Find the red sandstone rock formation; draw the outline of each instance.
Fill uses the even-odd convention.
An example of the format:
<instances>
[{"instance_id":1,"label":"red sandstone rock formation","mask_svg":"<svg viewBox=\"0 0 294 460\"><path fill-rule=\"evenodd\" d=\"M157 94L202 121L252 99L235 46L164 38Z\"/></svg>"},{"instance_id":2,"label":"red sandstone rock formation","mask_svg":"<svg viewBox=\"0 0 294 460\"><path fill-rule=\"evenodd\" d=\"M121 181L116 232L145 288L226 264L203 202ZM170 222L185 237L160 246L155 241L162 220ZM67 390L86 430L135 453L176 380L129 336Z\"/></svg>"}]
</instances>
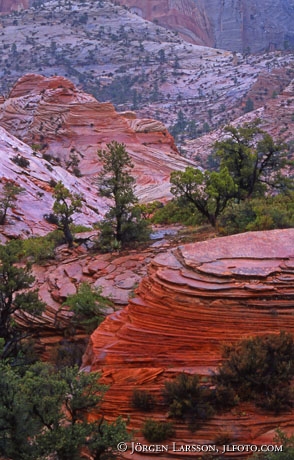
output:
<instances>
[{"instance_id":1,"label":"red sandstone rock formation","mask_svg":"<svg viewBox=\"0 0 294 460\"><path fill-rule=\"evenodd\" d=\"M131 413L131 427L139 429L147 415L136 411L130 405L131 394L134 388L151 390L160 402L160 391L164 380L181 371L208 376L215 370L221 359L223 345L232 343L251 336L278 332L282 330L294 333L294 288L294 229L241 234L182 246L156 257L151 263L148 276L140 283L136 297L130 300L128 307L108 317L92 335L83 363L84 368L94 371L102 370L104 380L111 385L103 407L106 415L110 418ZM234 443L260 443L271 440L276 427L294 427L293 412L276 417L248 405L214 418L193 435L182 425L177 425L176 438L179 443L190 444L192 439L202 443L214 443L217 436L223 432L229 432ZM166 419L166 414L159 402L154 416L158 419ZM167 453L162 458L173 458L173 453ZM131 458L129 453L123 458Z\"/></svg>"},{"instance_id":2,"label":"red sandstone rock formation","mask_svg":"<svg viewBox=\"0 0 294 460\"><path fill-rule=\"evenodd\" d=\"M94 97L79 90L68 80L62 77L46 78L40 75L29 74L21 78L12 89L8 98L0 107L0 125L15 136L30 145L37 144L41 147L41 153L49 154L59 160L61 165L72 171L66 165L72 153L76 154L80 161L79 168L88 186L101 168L97 155L97 151L113 140L125 143L135 165L133 173L137 181L137 193L140 199L147 201L169 197L169 177L172 170L185 168L188 162L179 155L172 137L162 123L151 119L137 120L135 114L126 113L121 115L116 112L112 104L108 103L99 103ZM81 181L76 177L77 182Z\"/></svg>"}]
</instances>

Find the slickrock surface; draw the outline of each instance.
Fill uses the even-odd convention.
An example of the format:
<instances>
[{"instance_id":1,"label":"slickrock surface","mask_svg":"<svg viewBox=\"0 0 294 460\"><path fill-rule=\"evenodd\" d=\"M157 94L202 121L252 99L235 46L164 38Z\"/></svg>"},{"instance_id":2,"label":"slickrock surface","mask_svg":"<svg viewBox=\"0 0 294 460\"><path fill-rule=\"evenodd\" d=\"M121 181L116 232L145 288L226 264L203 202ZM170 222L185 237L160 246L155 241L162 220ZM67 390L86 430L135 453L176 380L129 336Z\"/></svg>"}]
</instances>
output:
<instances>
[{"instance_id":1,"label":"slickrock surface","mask_svg":"<svg viewBox=\"0 0 294 460\"><path fill-rule=\"evenodd\" d=\"M164 239L166 230L159 227L156 231L161 240L154 243L144 250L139 251L135 250L124 251L123 253L101 254L89 254L83 244L74 250L69 250L64 246L59 249L56 255L56 260L50 260L45 265L33 265L33 272L36 281L34 287L38 287L40 299L47 305L45 311L41 317L37 318L20 312L16 315L18 323L25 329L29 328L35 331L42 331L36 339L39 344L43 358L49 359L55 347L68 333L71 327L70 322L71 313L66 305L66 299L68 295L75 294L80 284L84 282L102 290L102 295L111 298L113 305L107 308L105 315L109 314L127 305L130 297L134 296L134 292L140 281L147 273L147 266L156 255L163 252L173 244L172 239ZM97 237L96 232L77 235L77 237L89 242ZM86 336L78 327L73 336L75 341ZM174 233L179 229L175 226Z\"/></svg>"},{"instance_id":2,"label":"slickrock surface","mask_svg":"<svg viewBox=\"0 0 294 460\"><path fill-rule=\"evenodd\" d=\"M72 169L68 164L70 160L70 155L75 154L80 162L79 167L84 180L88 181L88 186L94 185L93 178L101 169L97 154L98 149L105 148L106 144L114 140L125 144L135 166L132 173L137 183L137 195L141 200L149 201L165 198L170 195L169 175L174 169L183 169L190 163L179 155L173 139L163 124L151 119L134 119L135 115L119 114L110 103L99 103L94 97L79 90L67 79L63 77L56 77L46 78L40 75L29 74L19 79L11 91L9 97L0 107L0 125L15 136L30 145L37 145L41 147L40 154L51 155L53 166L57 163L72 173Z\"/></svg>"},{"instance_id":3,"label":"slickrock surface","mask_svg":"<svg viewBox=\"0 0 294 460\"><path fill-rule=\"evenodd\" d=\"M150 263L148 276L141 282L135 296L126 308L109 316L92 335L83 362L83 368L94 371L101 370L105 381L112 385L106 397L104 408L107 417L131 414L131 427L139 429L146 415L131 408L130 399L134 388L151 390L160 401L160 390L164 380L181 371L197 373L203 376L210 376L220 362L223 344L230 344L250 336L277 333L282 330L294 333L294 229L254 232L226 237L180 246L156 257ZM182 425L177 426L176 439L188 444L192 440L204 443L213 443L219 434L229 431L233 441L250 443L261 442L272 437L272 430L279 426L294 427L293 412L278 416L255 410L250 404L213 419L193 435ZM159 403L153 416L159 419L165 419L167 414ZM163 454L168 459L171 454ZM131 458L129 453L124 458Z\"/></svg>"}]
</instances>

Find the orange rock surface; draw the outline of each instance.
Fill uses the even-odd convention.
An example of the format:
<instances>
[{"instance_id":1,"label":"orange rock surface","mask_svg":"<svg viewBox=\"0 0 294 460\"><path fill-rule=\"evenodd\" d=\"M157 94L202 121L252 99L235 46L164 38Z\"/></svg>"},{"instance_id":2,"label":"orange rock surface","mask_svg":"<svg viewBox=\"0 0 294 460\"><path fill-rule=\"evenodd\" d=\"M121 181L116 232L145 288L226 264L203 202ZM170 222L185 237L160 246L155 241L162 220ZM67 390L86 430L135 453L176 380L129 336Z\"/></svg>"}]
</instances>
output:
<instances>
[{"instance_id":1,"label":"orange rock surface","mask_svg":"<svg viewBox=\"0 0 294 460\"><path fill-rule=\"evenodd\" d=\"M277 333L281 330L294 332L294 229L254 232L226 237L180 246L154 258L150 264L148 276L143 279L134 297L126 308L109 316L92 335L83 362L83 368L94 371L102 371L104 380L111 385L103 407L107 418L131 414L131 428L140 429L144 419L150 416L164 420L167 415L160 401L160 391L164 380L181 371L210 376L220 362L224 344L230 344L250 336ZM193 435L182 425L177 425L176 440L188 444L196 440L202 443L214 443L219 435L225 432L229 433L235 443L260 443L273 438L274 429L278 427L294 428L294 414L290 412L277 417L271 414L257 410L250 404L214 418ZM129 402L134 388L151 390L159 401L155 412L147 415L134 410ZM162 458L181 458L180 454L170 452ZM128 452L124 458L134 458Z\"/></svg>"}]
</instances>

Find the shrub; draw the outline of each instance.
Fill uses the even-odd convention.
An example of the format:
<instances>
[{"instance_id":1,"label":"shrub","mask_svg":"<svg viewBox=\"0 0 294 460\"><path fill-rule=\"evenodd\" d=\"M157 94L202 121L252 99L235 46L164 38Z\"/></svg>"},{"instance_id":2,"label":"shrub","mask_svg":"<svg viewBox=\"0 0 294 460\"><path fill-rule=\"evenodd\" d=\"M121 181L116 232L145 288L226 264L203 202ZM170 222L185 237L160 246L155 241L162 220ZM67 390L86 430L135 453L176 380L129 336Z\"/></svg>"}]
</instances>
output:
<instances>
[{"instance_id":1,"label":"shrub","mask_svg":"<svg viewBox=\"0 0 294 460\"><path fill-rule=\"evenodd\" d=\"M226 388L232 388L241 400L254 402L265 409L278 413L292 405L291 380L294 375L294 363L293 359L294 351L294 345L292 336L282 331L279 335L275 334L270 334L263 337L256 337L244 340L234 345L226 348L224 357L227 358L220 367L215 378L216 386L222 386Z\"/></svg>"},{"instance_id":2,"label":"shrub","mask_svg":"<svg viewBox=\"0 0 294 460\"><path fill-rule=\"evenodd\" d=\"M156 209L152 217L151 216L151 221L156 224L165 224L180 223L186 225L201 225L204 221L203 217L200 214L192 204L186 203L176 199L173 199L160 208Z\"/></svg>"},{"instance_id":3,"label":"shrub","mask_svg":"<svg viewBox=\"0 0 294 460\"><path fill-rule=\"evenodd\" d=\"M155 404L155 400L153 396L149 392L142 390L138 390L136 388L133 392L131 401L132 405L135 409L139 409L145 412L153 411L151 410L153 409Z\"/></svg>"},{"instance_id":4,"label":"shrub","mask_svg":"<svg viewBox=\"0 0 294 460\"><path fill-rule=\"evenodd\" d=\"M81 326L89 333L93 332L103 320L105 316L105 309L113 304L112 302L101 294L101 288L96 288L91 286L87 283L84 282L79 286L78 293L68 296L64 304L70 307L74 314L72 321L74 326Z\"/></svg>"},{"instance_id":5,"label":"shrub","mask_svg":"<svg viewBox=\"0 0 294 460\"><path fill-rule=\"evenodd\" d=\"M23 256L31 258L33 263L41 263L54 258L55 256L55 248L64 242L62 232L58 230L54 230L43 237L34 237L23 240L22 244L23 250Z\"/></svg>"},{"instance_id":6,"label":"shrub","mask_svg":"<svg viewBox=\"0 0 294 460\"><path fill-rule=\"evenodd\" d=\"M22 156L18 154L12 158L12 161L19 166L23 168L27 168L30 164L30 161L25 158Z\"/></svg>"},{"instance_id":7,"label":"shrub","mask_svg":"<svg viewBox=\"0 0 294 460\"><path fill-rule=\"evenodd\" d=\"M210 402L211 396L211 391L206 387L200 385L199 378L197 375L190 375L182 373L173 381L169 381L165 382L165 387L163 392L164 400L168 404L170 416L175 418L184 420L188 422L192 430L199 428L204 421L212 417L214 413L214 411Z\"/></svg>"},{"instance_id":8,"label":"shrub","mask_svg":"<svg viewBox=\"0 0 294 460\"><path fill-rule=\"evenodd\" d=\"M147 419L144 424L142 429L142 433L145 439L149 442L161 442L165 440L173 437L175 433L172 423L168 422L159 422L153 419Z\"/></svg>"},{"instance_id":9,"label":"shrub","mask_svg":"<svg viewBox=\"0 0 294 460\"><path fill-rule=\"evenodd\" d=\"M51 224L58 225L58 220L57 216L53 213L48 213L50 214L44 214L43 216L46 221L47 222Z\"/></svg>"},{"instance_id":10,"label":"shrub","mask_svg":"<svg viewBox=\"0 0 294 460\"><path fill-rule=\"evenodd\" d=\"M222 233L227 234L237 233L256 230L268 230L278 228L290 228L294 226L294 195L292 191L286 194L280 194L275 196L260 198L256 198L251 200L247 200L238 204L234 203L227 207L219 219L219 229Z\"/></svg>"}]
</instances>

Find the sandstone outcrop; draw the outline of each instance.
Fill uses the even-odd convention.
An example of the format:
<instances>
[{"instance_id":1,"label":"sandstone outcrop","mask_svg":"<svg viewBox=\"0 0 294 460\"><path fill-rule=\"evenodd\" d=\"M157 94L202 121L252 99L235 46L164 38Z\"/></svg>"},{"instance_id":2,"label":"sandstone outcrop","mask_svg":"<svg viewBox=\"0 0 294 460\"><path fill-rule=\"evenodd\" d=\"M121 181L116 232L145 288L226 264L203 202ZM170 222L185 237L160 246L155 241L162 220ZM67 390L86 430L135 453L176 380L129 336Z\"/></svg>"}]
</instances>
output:
<instances>
[{"instance_id":1,"label":"sandstone outcrop","mask_svg":"<svg viewBox=\"0 0 294 460\"><path fill-rule=\"evenodd\" d=\"M103 313L107 315L127 305L130 297L134 297L134 291L140 281L147 273L147 266L156 255L163 252L173 244L172 239L164 240L165 233L177 232L178 227L168 230L158 227L152 235L157 240L146 249L141 251L131 250L122 253L104 254L89 254L84 243L70 252L64 245L57 249L55 259L45 262L41 265L33 265L33 273L35 277L35 286L39 291L39 296L46 306L45 312L39 317L33 317L18 310L16 317L18 324L25 329L33 330L36 336L36 341L44 359L49 359L60 342L72 333L71 340L77 341L86 337L85 331L77 327L73 329L70 319L72 315L66 303L67 296L76 293L81 283L85 282L96 288L101 288L101 293L112 300L113 305L108 307ZM93 231L76 235L77 239L92 242L97 238L97 233Z\"/></svg>"},{"instance_id":2,"label":"sandstone outcrop","mask_svg":"<svg viewBox=\"0 0 294 460\"><path fill-rule=\"evenodd\" d=\"M30 0L0 0L0 14L3 13L1 14L9 13L13 11L20 11L20 10L29 8L30 4Z\"/></svg>"},{"instance_id":3,"label":"sandstone outcrop","mask_svg":"<svg viewBox=\"0 0 294 460\"><path fill-rule=\"evenodd\" d=\"M179 372L197 373L204 378L210 376L221 360L223 346L251 336L277 333L282 330L294 333L294 292L293 288L294 274L294 229L262 232L254 232L226 237L180 246L154 258L149 267L149 271L126 308L109 316L92 335L83 362L83 369L102 372L104 381L111 384L111 388L107 394L103 408L107 417L131 414L131 428L139 429L147 415L132 408L130 401L133 388L149 390L159 399L153 417L164 420L167 416L160 402L160 390L165 380ZM274 428L280 427L294 428L292 411L278 416L259 411L248 405L214 418L192 436L200 443L214 443L220 433L229 432L233 443L259 443L273 438ZM180 443L189 444L192 434L182 425L176 425L176 438ZM165 454L163 458L172 458L173 453ZM235 454L244 458L245 454ZM124 458L131 458L128 453Z\"/></svg>"},{"instance_id":4,"label":"sandstone outcrop","mask_svg":"<svg viewBox=\"0 0 294 460\"><path fill-rule=\"evenodd\" d=\"M76 182L85 181L90 185L102 166L97 157L97 150L105 148L106 144L114 140L125 144L134 164L133 174L137 183L137 194L142 201L149 201L165 198L170 195L169 177L172 170L184 168L189 162L179 155L173 139L163 124L149 119L140 120L121 116L110 103L99 103L94 97L79 90L67 79L63 77L56 77L46 78L40 75L28 74L23 77L15 84L6 100L0 107L0 125L12 134L33 147L37 145L41 155L50 159L54 169L56 164L72 173L71 162L71 155L75 155L79 162L79 168L82 178L76 177Z\"/></svg>"}]
</instances>

